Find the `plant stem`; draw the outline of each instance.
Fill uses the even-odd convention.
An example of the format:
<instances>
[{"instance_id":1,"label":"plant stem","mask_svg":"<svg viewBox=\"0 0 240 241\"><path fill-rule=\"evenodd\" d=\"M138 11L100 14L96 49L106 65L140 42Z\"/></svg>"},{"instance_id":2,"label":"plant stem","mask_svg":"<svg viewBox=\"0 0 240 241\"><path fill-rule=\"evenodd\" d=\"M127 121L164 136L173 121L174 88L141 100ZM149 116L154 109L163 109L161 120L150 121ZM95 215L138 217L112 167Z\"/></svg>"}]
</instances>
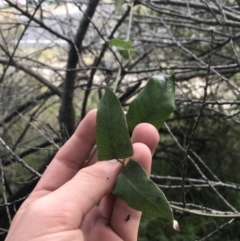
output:
<instances>
[{"instance_id":1,"label":"plant stem","mask_svg":"<svg viewBox=\"0 0 240 241\"><path fill-rule=\"evenodd\" d=\"M125 158L123 161L119 159L115 159L123 165L124 168L125 164Z\"/></svg>"},{"instance_id":2,"label":"plant stem","mask_svg":"<svg viewBox=\"0 0 240 241\"><path fill-rule=\"evenodd\" d=\"M134 7L133 0L131 3L131 7L129 19L127 34L126 40L128 41L130 39L131 29L133 14L133 5ZM119 80L120 82L121 73L122 71L121 66L119 66L118 71L115 82L113 91L114 91L115 94L118 86ZM120 62L122 63L123 59L122 57Z\"/></svg>"},{"instance_id":3,"label":"plant stem","mask_svg":"<svg viewBox=\"0 0 240 241\"><path fill-rule=\"evenodd\" d=\"M127 40L131 39L130 38L131 28L132 24L133 12L133 0L131 3L131 7L129 21L127 35L126 41Z\"/></svg>"}]
</instances>

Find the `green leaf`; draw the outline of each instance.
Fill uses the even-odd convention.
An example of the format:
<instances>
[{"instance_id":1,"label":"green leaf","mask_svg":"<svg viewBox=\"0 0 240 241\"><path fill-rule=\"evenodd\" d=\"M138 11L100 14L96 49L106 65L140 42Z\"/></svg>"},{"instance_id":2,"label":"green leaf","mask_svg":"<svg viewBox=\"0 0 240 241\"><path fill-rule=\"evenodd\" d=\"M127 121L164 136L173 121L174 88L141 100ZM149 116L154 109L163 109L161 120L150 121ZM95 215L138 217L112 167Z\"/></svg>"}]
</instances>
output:
<instances>
[{"instance_id":1,"label":"green leaf","mask_svg":"<svg viewBox=\"0 0 240 241\"><path fill-rule=\"evenodd\" d=\"M172 211L166 198L162 191L158 187L156 184L149 179L145 171L140 164L132 160L130 160L123 169L121 173L117 179L113 192L113 194L125 201L129 206L135 209L154 216L163 218L169 220L173 223L173 216Z\"/></svg>"},{"instance_id":2,"label":"green leaf","mask_svg":"<svg viewBox=\"0 0 240 241\"><path fill-rule=\"evenodd\" d=\"M135 54L136 54L137 51L133 49L126 50L128 49L124 50L126 49L122 50L120 49L118 50L120 54L124 59L128 60Z\"/></svg>"},{"instance_id":3,"label":"green leaf","mask_svg":"<svg viewBox=\"0 0 240 241\"><path fill-rule=\"evenodd\" d=\"M128 128L126 122L125 116L120 103L118 99L112 91L107 87L105 87L105 93L99 103L98 107L97 116L96 133L96 137L98 156L98 160L104 160L119 159L126 158L133 155L133 150L131 140L130 140Z\"/></svg>"},{"instance_id":4,"label":"green leaf","mask_svg":"<svg viewBox=\"0 0 240 241\"><path fill-rule=\"evenodd\" d=\"M123 49L127 50L128 49L132 49L132 41L128 40L124 40L116 38L110 40L108 40L108 43L112 46L117 47L119 49Z\"/></svg>"},{"instance_id":5,"label":"green leaf","mask_svg":"<svg viewBox=\"0 0 240 241\"><path fill-rule=\"evenodd\" d=\"M116 47L118 50L118 51L123 58L127 60L131 58L134 54L136 54L137 51L136 50L132 48L132 41L128 40L124 40L116 38L112 39L107 42L112 46Z\"/></svg>"},{"instance_id":6,"label":"green leaf","mask_svg":"<svg viewBox=\"0 0 240 241\"><path fill-rule=\"evenodd\" d=\"M161 127L164 122L174 109L175 101L175 76L173 75L170 76L166 75L156 75L151 78L143 89L131 103L128 111L126 116L129 129L130 132L132 132L136 125L140 123L145 122L149 123L153 125L158 129Z\"/></svg>"}]
</instances>

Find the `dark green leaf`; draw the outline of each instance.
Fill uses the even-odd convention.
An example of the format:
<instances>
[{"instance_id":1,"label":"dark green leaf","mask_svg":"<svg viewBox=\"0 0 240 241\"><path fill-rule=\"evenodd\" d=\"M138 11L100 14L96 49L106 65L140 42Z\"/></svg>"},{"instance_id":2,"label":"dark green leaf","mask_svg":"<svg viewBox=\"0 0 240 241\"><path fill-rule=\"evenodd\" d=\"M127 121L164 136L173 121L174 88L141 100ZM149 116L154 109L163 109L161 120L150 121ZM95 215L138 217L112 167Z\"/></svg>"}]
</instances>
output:
<instances>
[{"instance_id":1,"label":"dark green leaf","mask_svg":"<svg viewBox=\"0 0 240 241\"><path fill-rule=\"evenodd\" d=\"M117 196L123 200L131 207L135 209L154 216L159 217L170 220L173 224L173 216L172 211L166 198L162 191L158 187L156 184L149 179L145 171L140 164L134 161L130 160L124 168L119 176L116 181L115 187L112 193Z\"/></svg>"},{"instance_id":2,"label":"dark green leaf","mask_svg":"<svg viewBox=\"0 0 240 241\"><path fill-rule=\"evenodd\" d=\"M151 123L153 125L158 129L161 127L164 122L174 109L175 99L175 76L173 75L169 76L165 75L156 75L149 80L144 88L130 104L128 112L126 116L129 129L130 132L132 132L136 125L143 122Z\"/></svg>"},{"instance_id":3,"label":"dark green leaf","mask_svg":"<svg viewBox=\"0 0 240 241\"><path fill-rule=\"evenodd\" d=\"M124 40L116 38L113 39L109 40L108 39L108 43L112 46L117 47L119 49L132 49L132 41L128 40Z\"/></svg>"},{"instance_id":4,"label":"dark green leaf","mask_svg":"<svg viewBox=\"0 0 240 241\"><path fill-rule=\"evenodd\" d=\"M96 133L96 137L98 156L98 160L106 160L127 158L133 154L132 144L129 135L128 127L127 126L125 116L122 109L121 105L118 99L112 91L107 87L105 87L105 93L99 103L98 107L97 116Z\"/></svg>"}]
</instances>

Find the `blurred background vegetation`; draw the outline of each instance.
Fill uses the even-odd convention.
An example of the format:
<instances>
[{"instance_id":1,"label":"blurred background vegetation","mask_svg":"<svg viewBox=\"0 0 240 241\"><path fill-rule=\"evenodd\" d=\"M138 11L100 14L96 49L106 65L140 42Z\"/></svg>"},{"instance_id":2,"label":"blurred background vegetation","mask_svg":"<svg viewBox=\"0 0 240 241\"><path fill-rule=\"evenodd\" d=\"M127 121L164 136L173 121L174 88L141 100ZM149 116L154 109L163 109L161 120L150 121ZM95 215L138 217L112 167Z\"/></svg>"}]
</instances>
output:
<instances>
[{"instance_id":1,"label":"blurred background vegetation","mask_svg":"<svg viewBox=\"0 0 240 241\"><path fill-rule=\"evenodd\" d=\"M237 213L240 209L240 151L240 113L240 0L234 0L152 0L135 0L131 28L129 22L131 1L91 0L68 1L26 0L0 0L0 176L1 180L0 197L0 240L4 240L12 218L21 204L34 187L39 179L35 172L42 173L56 152L72 134L78 124L88 111L96 107L102 95L101 85L107 85L113 88L119 67L122 71L116 93L126 111L130 101L152 75L163 73L176 73L176 106L174 112L159 131L161 140L153 158L152 178L163 191L171 204L208 213L231 212ZM167 221L143 215L139 231L139 241L222 240L234 241L240 238L239 219L199 216L174 210L174 214L179 223L182 233L175 233ZM130 60L122 60L116 50L109 47L105 41L114 38L126 39L128 31L136 53ZM116 1L121 7L115 7Z\"/></svg>"}]
</instances>

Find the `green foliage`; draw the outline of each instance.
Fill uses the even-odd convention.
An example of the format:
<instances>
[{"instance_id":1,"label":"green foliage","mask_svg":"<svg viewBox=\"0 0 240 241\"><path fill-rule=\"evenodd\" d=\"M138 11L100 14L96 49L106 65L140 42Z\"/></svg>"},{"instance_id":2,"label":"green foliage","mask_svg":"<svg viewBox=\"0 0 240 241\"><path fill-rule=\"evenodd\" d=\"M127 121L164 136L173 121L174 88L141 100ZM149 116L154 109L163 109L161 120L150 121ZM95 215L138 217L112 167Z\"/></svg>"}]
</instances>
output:
<instances>
[{"instance_id":1,"label":"green foliage","mask_svg":"<svg viewBox=\"0 0 240 241\"><path fill-rule=\"evenodd\" d=\"M132 160L130 160L123 169L120 175L117 179L115 187L113 191L113 194L119 197L125 201L129 206L137 210L143 211L143 212L148 214L166 219L172 222L173 218L173 214L165 196L162 191L158 187L158 186L149 179L146 173L140 164Z\"/></svg>"},{"instance_id":2,"label":"green foliage","mask_svg":"<svg viewBox=\"0 0 240 241\"><path fill-rule=\"evenodd\" d=\"M166 198L162 192L148 177L146 173L140 164L131 160L125 165L125 160L118 160L132 156L133 152L127 124L121 105L114 93L107 87L105 87L105 93L99 103L97 114L96 136L98 155L99 160L107 160L116 159L123 163L124 167L120 175L117 180L113 193L122 199L130 206L135 209L155 216L164 218L173 223L173 214ZM148 122L154 124L158 129L173 110L174 106L174 76L167 77L159 75L151 78L143 90L134 100L130 106L127 115L128 122L131 126L130 132L138 124L142 122Z\"/></svg>"},{"instance_id":3,"label":"green foliage","mask_svg":"<svg viewBox=\"0 0 240 241\"><path fill-rule=\"evenodd\" d=\"M120 159L129 157L129 156L133 155L133 151L131 141L129 137L128 130L125 117L122 109L120 103L114 93L107 87L105 87L105 94L99 103L98 109L97 120L96 135L96 139L98 151L98 159L103 160Z\"/></svg>"},{"instance_id":4,"label":"green foliage","mask_svg":"<svg viewBox=\"0 0 240 241\"><path fill-rule=\"evenodd\" d=\"M136 54L136 50L132 49L118 49L118 50L120 54L125 60L129 60L132 56Z\"/></svg>"},{"instance_id":5,"label":"green foliage","mask_svg":"<svg viewBox=\"0 0 240 241\"><path fill-rule=\"evenodd\" d=\"M128 40L123 40L121 39L115 38L108 41L108 43L112 46L116 47L120 49L132 49L132 41Z\"/></svg>"},{"instance_id":6,"label":"green foliage","mask_svg":"<svg viewBox=\"0 0 240 241\"><path fill-rule=\"evenodd\" d=\"M172 112L174 108L175 98L175 79L174 75L168 76L161 75L157 75L152 77L148 82L146 86L131 103L128 112L126 116L130 132L132 132L136 125L142 122L147 122L153 125L158 129L160 128L165 120Z\"/></svg>"},{"instance_id":7,"label":"green foliage","mask_svg":"<svg viewBox=\"0 0 240 241\"><path fill-rule=\"evenodd\" d=\"M112 46L116 47L121 56L125 59L128 60L135 54L136 54L136 50L134 49L133 49L132 45L132 41L128 40L124 40L116 38L112 39L107 42Z\"/></svg>"}]
</instances>

